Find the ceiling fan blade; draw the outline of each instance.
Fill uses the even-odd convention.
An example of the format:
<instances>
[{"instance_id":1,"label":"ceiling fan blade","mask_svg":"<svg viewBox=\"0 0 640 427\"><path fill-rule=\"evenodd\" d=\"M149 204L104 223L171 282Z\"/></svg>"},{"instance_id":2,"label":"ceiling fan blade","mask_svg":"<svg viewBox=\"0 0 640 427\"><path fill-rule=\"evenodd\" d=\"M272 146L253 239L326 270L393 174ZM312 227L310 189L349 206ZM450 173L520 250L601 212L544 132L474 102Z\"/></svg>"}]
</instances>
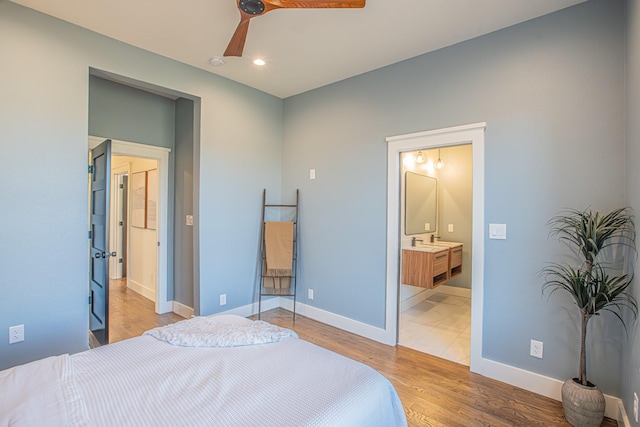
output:
<instances>
[{"instance_id":1,"label":"ceiling fan blade","mask_svg":"<svg viewBox=\"0 0 640 427\"><path fill-rule=\"evenodd\" d=\"M265 4L269 4L275 8L364 8L366 0L288 0L263 0Z\"/></svg>"},{"instance_id":2,"label":"ceiling fan blade","mask_svg":"<svg viewBox=\"0 0 640 427\"><path fill-rule=\"evenodd\" d=\"M250 19L254 16L246 14L241 11L241 19L226 49L223 56L234 56L241 57L243 52L244 47L248 31Z\"/></svg>"}]
</instances>

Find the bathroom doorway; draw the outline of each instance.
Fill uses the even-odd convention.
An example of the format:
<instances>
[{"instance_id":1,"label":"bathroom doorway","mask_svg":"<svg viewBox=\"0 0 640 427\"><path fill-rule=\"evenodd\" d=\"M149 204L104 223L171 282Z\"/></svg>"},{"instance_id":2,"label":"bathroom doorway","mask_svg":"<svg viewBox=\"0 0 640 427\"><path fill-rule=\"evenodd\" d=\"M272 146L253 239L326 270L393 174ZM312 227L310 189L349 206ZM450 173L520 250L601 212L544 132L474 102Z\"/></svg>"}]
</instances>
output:
<instances>
[{"instance_id":1,"label":"bathroom doorway","mask_svg":"<svg viewBox=\"0 0 640 427\"><path fill-rule=\"evenodd\" d=\"M439 148L468 144L472 146L472 238L470 275L473 286L471 297L471 329L470 368L472 372L485 373L487 366L482 356L484 281L484 242L485 238L484 221L484 154L486 122L476 123L395 136L387 137L387 203L386 310L384 340L391 345L398 344L398 334L400 302L400 261L401 247L400 192L401 184L400 180L401 158L402 153L424 149Z\"/></svg>"},{"instance_id":2,"label":"bathroom doorway","mask_svg":"<svg viewBox=\"0 0 640 427\"><path fill-rule=\"evenodd\" d=\"M398 344L445 359L468 366L470 361L471 319L471 267L472 228L472 147L469 143L455 146L431 147L401 153L400 183L401 257L401 276L399 296ZM447 260L449 267L445 267L446 273L438 272L438 279L427 282L413 280L404 264L406 251L410 257L417 253L425 259L443 258ZM461 260L451 268L451 261L454 257Z\"/></svg>"}]
</instances>

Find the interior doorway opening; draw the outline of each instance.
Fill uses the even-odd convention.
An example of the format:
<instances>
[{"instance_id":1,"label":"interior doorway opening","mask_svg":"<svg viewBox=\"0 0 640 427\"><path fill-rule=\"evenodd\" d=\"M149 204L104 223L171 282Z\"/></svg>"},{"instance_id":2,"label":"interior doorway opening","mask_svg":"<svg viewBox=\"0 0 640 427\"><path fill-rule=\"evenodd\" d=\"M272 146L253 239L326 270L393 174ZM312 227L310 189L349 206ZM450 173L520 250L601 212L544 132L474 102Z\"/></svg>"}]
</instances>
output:
<instances>
[{"instance_id":1,"label":"interior doorway opening","mask_svg":"<svg viewBox=\"0 0 640 427\"><path fill-rule=\"evenodd\" d=\"M401 153L400 182L400 230L401 242L399 299L398 344L445 359L468 366L470 362L471 310L472 186L472 148L470 143L446 147L423 147ZM418 269L426 269L420 277L416 276Z\"/></svg>"},{"instance_id":2,"label":"interior doorway opening","mask_svg":"<svg viewBox=\"0 0 640 427\"><path fill-rule=\"evenodd\" d=\"M472 148L472 213L472 258L471 273L473 288L471 299L471 326L470 371L481 372L483 368L482 347L482 335L484 288L484 137L486 123L471 124L411 134L388 137L387 176L387 263L385 331L387 344L396 345L398 341L400 267L399 256L401 248L400 221L400 175L401 153L426 147L432 148L471 144Z\"/></svg>"},{"instance_id":3,"label":"interior doorway opening","mask_svg":"<svg viewBox=\"0 0 640 427\"><path fill-rule=\"evenodd\" d=\"M170 150L166 148L111 140L111 149L108 193L106 197L108 217L106 221L109 225L104 237L109 256L108 278L105 282L103 309L106 324L98 340L102 344L110 342L109 335L110 324L109 317L109 279L126 280L127 287L153 301L155 313L160 314L172 311L172 305L167 292L167 273L169 262L169 253L167 249L168 234L168 158ZM89 137L89 148L90 152L106 139L101 137ZM90 265L96 261L90 255ZM96 302L92 297L92 309Z\"/></svg>"}]
</instances>

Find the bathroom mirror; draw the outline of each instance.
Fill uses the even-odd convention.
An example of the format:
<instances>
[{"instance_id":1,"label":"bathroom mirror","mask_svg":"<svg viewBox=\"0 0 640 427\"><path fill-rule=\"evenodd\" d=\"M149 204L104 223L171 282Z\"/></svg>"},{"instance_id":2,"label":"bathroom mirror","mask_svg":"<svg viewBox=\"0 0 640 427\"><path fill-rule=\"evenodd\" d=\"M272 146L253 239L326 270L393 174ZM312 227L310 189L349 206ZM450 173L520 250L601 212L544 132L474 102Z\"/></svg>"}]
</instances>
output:
<instances>
[{"instance_id":1,"label":"bathroom mirror","mask_svg":"<svg viewBox=\"0 0 640 427\"><path fill-rule=\"evenodd\" d=\"M405 234L408 235L436 232L437 208L437 182L436 178L431 177L411 172L406 172L405 179Z\"/></svg>"}]
</instances>

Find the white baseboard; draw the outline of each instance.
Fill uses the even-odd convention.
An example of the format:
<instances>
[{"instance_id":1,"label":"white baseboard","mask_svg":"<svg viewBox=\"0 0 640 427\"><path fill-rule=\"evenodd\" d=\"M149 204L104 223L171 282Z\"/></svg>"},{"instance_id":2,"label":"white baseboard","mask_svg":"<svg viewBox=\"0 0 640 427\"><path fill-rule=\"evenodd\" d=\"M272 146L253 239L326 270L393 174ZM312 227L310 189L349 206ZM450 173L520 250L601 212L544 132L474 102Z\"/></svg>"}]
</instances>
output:
<instances>
[{"instance_id":1,"label":"white baseboard","mask_svg":"<svg viewBox=\"0 0 640 427\"><path fill-rule=\"evenodd\" d=\"M400 311L402 312L414 306L428 298L436 294L444 294L469 298L471 297L471 289L444 285L441 285L433 289L426 289L400 302Z\"/></svg>"},{"instance_id":2,"label":"white baseboard","mask_svg":"<svg viewBox=\"0 0 640 427\"><path fill-rule=\"evenodd\" d=\"M127 287L133 291L137 293L154 302L155 302L155 290L150 289L146 287L140 283L128 278L127 281Z\"/></svg>"},{"instance_id":3,"label":"white baseboard","mask_svg":"<svg viewBox=\"0 0 640 427\"><path fill-rule=\"evenodd\" d=\"M434 289L437 293L445 294L449 295L462 297L471 298L471 288L465 288L445 285L441 285Z\"/></svg>"},{"instance_id":4,"label":"white baseboard","mask_svg":"<svg viewBox=\"0 0 640 427\"><path fill-rule=\"evenodd\" d=\"M248 317L258 313L258 303L257 302L225 311L217 314L233 314L244 317ZM262 311L267 311L276 308L281 307L280 302L281 297L275 297L263 299L262 304Z\"/></svg>"},{"instance_id":5,"label":"white baseboard","mask_svg":"<svg viewBox=\"0 0 640 427\"><path fill-rule=\"evenodd\" d=\"M171 301L172 305L172 311L177 314L183 317L188 319L194 316L194 309L176 301Z\"/></svg>"},{"instance_id":6,"label":"white baseboard","mask_svg":"<svg viewBox=\"0 0 640 427\"><path fill-rule=\"evenodd\" d=\"M622 399L618 399L619 401L619 409L620 413L617 419L618 425L620 427L631 427L631 423L627 415Z\"/></svg>"},{"instance_id":7,"label":"white baseboard","mask_svg":"<svg viewBox=\"0 0 640 427\"><path fill-rule=\"evenodd\" d=\"M385 344L386 332L384 329L375 327L352 319L329 312L300 302L296 302L296 313L312 319L338 328ZM293 300L288 298L280 298L280 307L292 311L293 309Z\"/></svg>"},{"instance_id":8,"label":"white baseboard","mask_svg":"<svg viewBox=\"0 0 640 427\"><path fill-rule=\"evenodd\" d=\"M561 389L564 381L559 380L532 372L483 358L480 369L475 372L484 376L518 387L556 400L561 401ZM621 415L624 411L623 403L619 398L605 394L606 405L605 416L619 421Z\"/></svg>"}]
</instances>

